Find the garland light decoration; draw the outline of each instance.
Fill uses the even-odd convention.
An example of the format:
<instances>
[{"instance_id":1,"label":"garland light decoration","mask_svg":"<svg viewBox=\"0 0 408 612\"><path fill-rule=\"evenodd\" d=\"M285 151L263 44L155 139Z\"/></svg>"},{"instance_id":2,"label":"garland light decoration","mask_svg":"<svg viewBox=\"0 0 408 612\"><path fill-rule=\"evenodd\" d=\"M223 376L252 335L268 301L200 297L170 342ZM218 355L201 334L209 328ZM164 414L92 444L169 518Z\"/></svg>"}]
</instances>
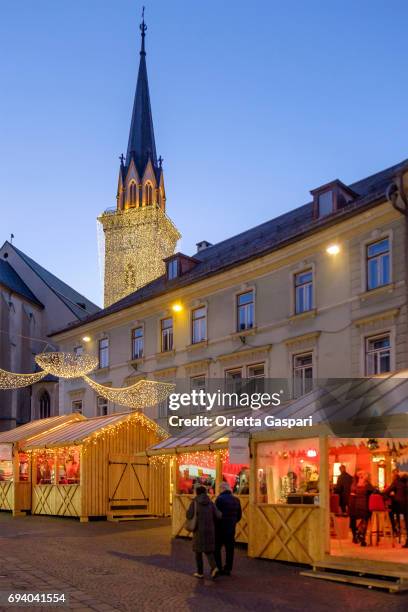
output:
<instances>
[{"instance_id":1,"label":"garland light decoration","mask_svg":"<svg viewBox=\"0 0 408 612\"><path fill-rule=\"evenodd\" d=\"M36 363L47 373L64 378L75 378L83 376L92 371L97 367L98 363L97 357L88 354L76 355L74 353L56 352L49 352L45 353L41 353L35 356Z\"/></svg>"},{"instance_id":2,"label":"garland light decoration","mask_svg":"<svg viewBox=\"0 0 408 612\"><path fill-rule=\"evenodd\" d=\"M127 387L119 388L107 387L96 382L87 376L83 376L84 380L88 383L91 388L106 399L114 403L134 409L141 409L155 405L167 399L169 395L175 388L175 384L146 380L139 381L133 385Z\"/></svg>"},{"instance_id":3,"label":"garland light decoration","mask_svg":"<svg viewBox=\"0 0 408 612\"><path fill-rule=\"evenodd\" d=\"M43 371L35 373L27 374L21 374L9 372L5 370L0 369L0 389L5 390L16 389L26 387L38 382L46 376L46 372Z\"/></svg>"}]
</instances>

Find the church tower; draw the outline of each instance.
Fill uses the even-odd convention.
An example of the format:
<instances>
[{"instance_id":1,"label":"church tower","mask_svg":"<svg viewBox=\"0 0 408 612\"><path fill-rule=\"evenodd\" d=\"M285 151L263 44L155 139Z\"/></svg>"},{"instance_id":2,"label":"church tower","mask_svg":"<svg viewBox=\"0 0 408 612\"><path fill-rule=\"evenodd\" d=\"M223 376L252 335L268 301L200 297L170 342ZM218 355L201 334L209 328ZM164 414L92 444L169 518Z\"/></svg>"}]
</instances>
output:
<instances>
[{"instance_id":1,"label":"church tower","mask_svg":"<svg viewBox=\"0 0 408 612\"><path fill-rule=\"evenodd\" d=\"M106 307L126 296L163 274L165 270L163 259L173 254L180 234L166 214L166 201L162 162L162 158L157 158L149 91L146 62L145 39L147 27L143 19L140 26L141 34L140 61L129 136L126 158L122 155L120 164L116 210L104 212L98 219L103 227L105 238L104 305Z\"/></svg>"}]
</instances>

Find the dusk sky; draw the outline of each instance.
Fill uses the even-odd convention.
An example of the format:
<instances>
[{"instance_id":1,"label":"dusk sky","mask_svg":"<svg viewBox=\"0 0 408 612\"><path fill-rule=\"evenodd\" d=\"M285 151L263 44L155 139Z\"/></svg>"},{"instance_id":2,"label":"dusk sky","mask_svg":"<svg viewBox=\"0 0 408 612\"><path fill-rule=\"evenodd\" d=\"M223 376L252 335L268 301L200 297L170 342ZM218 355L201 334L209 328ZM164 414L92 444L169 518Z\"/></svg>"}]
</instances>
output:
<instances>
[{"instance_id":1,"label":"dusk sky","mask_svg":"<svg viewBox=\"0 0 408 612\"><path fill-rule=\"evenodd\" d=\"M273 0L235 1L146 0L147 60L157 151L163 156L167 199L167 212L183 235L179 250L192 255L199 240L219 241L309 201L309 190L337 177L348 184L408 158L408 47L407 42L408 2L367 0L277 2ZM98 214L115 203L120 154L126 150L139 58L141 5L132 0L2 1L0 24L0 161L1 243L14 233L16 246L98 304L103 303L98 261L96 221Z\"/></svg>"}]
</instances>

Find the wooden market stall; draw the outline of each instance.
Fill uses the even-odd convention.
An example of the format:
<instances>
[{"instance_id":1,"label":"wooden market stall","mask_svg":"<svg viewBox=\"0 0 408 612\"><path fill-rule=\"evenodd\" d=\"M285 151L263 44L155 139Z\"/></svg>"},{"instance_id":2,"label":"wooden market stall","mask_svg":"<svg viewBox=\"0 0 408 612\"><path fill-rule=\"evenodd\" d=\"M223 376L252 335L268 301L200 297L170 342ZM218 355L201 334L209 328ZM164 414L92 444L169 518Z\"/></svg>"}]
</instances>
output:
<instances>
[{"instance_id":1,"label":"wooden market stall","mask_svg":"<svg viewBox=\"0 0 408 612\"><path fill-rule=\"evenodd\" d=\"M112 520L124 517L161 514L163 496L159 480L152 481L149 477L148 459L136 455L158 441L167 434L139 411L92 418L77 422L67 423L62 427L35 437L25 445L25 451L32 456L32 514L79 517L85 523L89 518L102 516Z\"/></svg>"},{"instance_id":2,"label":"wooden market stall","mask_svg":"<svg viewBox=\"0 0 408 612\"><path fill-rule=\"evenodd\" d=\"M220 483L224 480L228 482L235 495L240 499L242 510L242 520L237 524L236 541L248 544L249 473L249 456L248 437L244 437L244 451L246 446L247 450L246 455L239 463L230 463L230 453L231 441L239 432L237 427L222 427L194 428L177 436L170 437L149 448L146 453L152 468L152 478L159 478L163 481L163 468L167 471L168 477L165 495L169 502L169 512L171 505L172 528L173 537L190 535L183 527L186 517L186 511L194 495L194 484L201 483L206 485L210 495L213 499L218 495Z\"/></svg>"},{"instance_id":3,"label":"wooden market stall","mask_svg":"<svg viewBox=\"0 0 408 612\"><path fill-rule=\"evenodd\" d=\"M36 436L59 427L69 422L82 420L86 418L76 414L69 414L36 420L7 431L0 433L0 510L12 512L14 516L31 511L31 467L30 456L24 450L24 444Z\"/></svg>"},{"instance_id":4,"label":"wooden market stall","mask_svg":"<svg viewBox=\"0 0 408 612\"><path fill-rule=\"evenodd\" d=\"M403 547L408 532L402 513L398 518L401 526L399 538L393 536L387 503L391 500L384 493L394 477L396 468L408 472L408 372L393 376L330 382L303 397L267 410L260 409L256 414L262 424L254 427L202 427L190 428L147 449L154 479L155 466L169 465L170 477L166 493L172 500L172 536L188 535L183 528L186 510L193 496L193 486L197 481L206 484L212 496L217 494L220 481L235 475L237 481L231 481L232 487L241 499L245 515L237 530L237 542L248 542L248 556L313 566L312 575L337 580L361 581L373 585L373 575L389 576L381 585L392 590L408 589L408 549ZM366 529L366 546L354 545L349 524L349 508L341 512L336 486L342 464L352 476L365 472L376 492ZM246 437L249 442L250 458L247 465L229 466L228 450L234 439ZM239 479L243 473L248 487L244 495L239 487ZM294 419L296 426L286 428L284 419ZM274 425L265 425L265 416L274 417ZM238 420L246 412L230 411Z\"/></svg>"},{"instance_id":5,"label":"wooden market stall","mask_svg":"<svg viewBox=\"0 0 408 612\"><path fill-rule=\"evenodd\" d=\"M251 481L257 484L251 488L249 515L249 556L311 565L314 569L306 574L316 577L377 586L375 575L387 576L389 580L379 584L394 591L408 589L408 549L403 546L407 537L407 527L403 515L394 517L400 524L399 538L393 532L389 494L384 493L395 477L395 468L402 474L408 467L408 378L400 373L396 375L368 380L338 381L336 388L321 388L275 411L276 418L304 418L312 416L313 426L287 430L267 429L251 433ZM367 497L368 519L357 523L362 530L355 544L350 526L353 500L349 493L342 509L336 487L341 467L351 476L370 484L374 492Z\"/></svg>"}]
</instances>

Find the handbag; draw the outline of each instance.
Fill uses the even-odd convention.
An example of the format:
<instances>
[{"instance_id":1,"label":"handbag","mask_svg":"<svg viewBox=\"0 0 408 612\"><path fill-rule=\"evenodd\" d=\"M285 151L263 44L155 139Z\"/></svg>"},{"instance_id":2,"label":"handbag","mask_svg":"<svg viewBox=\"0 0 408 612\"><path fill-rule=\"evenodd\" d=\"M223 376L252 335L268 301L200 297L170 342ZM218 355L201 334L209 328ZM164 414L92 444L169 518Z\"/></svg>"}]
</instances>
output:
<instances>
[{"instance_id":1,"label":"handbag","mask_svg":"<svg viewBox=\"0 0 408 612\"><path fill-rule=\"evenodd\" d=\"M197 504L195 500L193 501L194 507L194 511L193 516L192 518L185 521L184 528L186 530L189 532L193 532L196 530L197 526L198 519L197 514Z\"/></svg>"}]
</instances>

